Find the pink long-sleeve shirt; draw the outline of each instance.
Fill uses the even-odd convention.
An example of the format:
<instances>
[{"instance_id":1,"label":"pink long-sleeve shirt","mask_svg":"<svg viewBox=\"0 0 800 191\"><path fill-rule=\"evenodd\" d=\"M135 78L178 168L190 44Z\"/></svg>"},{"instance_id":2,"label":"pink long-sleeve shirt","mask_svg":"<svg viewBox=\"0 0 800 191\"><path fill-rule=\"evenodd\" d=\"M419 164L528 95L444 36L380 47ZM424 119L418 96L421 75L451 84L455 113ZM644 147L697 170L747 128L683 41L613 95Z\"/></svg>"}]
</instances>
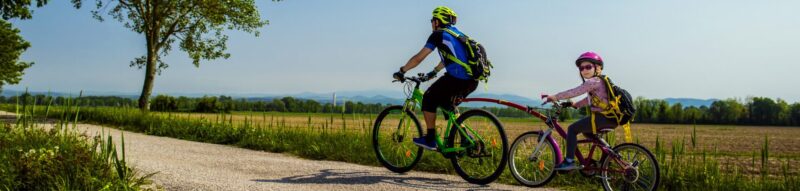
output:
<instances>
[{"instance_id":1,"label":"pink long-sleeve shirt","mask_svg":"<svg viewBox=\"0 0 800 191\"><path fill-rule=\"evenodd\" d=\"M598 77L592 77L594 78L587 79L584 83L577 87L554 95L554 97L558 100L568 99L571 98L588 93L592 95L596 96L603 102L607 104L608 102L608 97L607 88L603 80ZM595 112L602 112L603 109L591 104L591 99L589 95L587 97L575 103L574 106L577 108L583 107L587 105L592 105L591 110Z\"/></svg>"}]
</instances>

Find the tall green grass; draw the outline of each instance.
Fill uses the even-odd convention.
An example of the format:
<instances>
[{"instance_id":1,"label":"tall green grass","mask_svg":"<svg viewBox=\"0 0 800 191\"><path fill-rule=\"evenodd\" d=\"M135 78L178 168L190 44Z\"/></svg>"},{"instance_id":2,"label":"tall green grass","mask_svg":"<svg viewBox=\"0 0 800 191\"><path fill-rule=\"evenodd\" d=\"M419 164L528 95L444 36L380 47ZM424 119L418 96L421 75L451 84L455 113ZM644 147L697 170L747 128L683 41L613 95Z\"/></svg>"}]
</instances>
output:
<instances>
[{"instance_id":1,"label":"tall green grass","mask_svg":"<svg viewBox=\"0 0 800 191\"><path fill-rule=\"evenodd\" d=\"M211 143L235 145L240 147L265 151L290 153L301 157L318 160L330 160L379 166L371 145L372 116L367 117L342 115L335 117L331 115L323 123L314 123L309 116L308 121L297 123L287 123L284 117L262 114L261 120L255 120L252 114L242 123L234 123L230 114L220 114L213 118L192 119L174 114L163 115L143 113L135 108L120 108L98 107L84 108L78 113L63 112L64 107L51 107L46 109L38 108L32 110L41 113L63 113L67 118L84 122L115 126L122 129L150 134ZM656 136L655 148L649 148L655 154L661 168L661 179L660 190L794 190L800 187L800 180L792 170L796 168L787 160L781 163L781 173L769 174L770 160L780 160L770 157L768 149L769 139L764 140L760 165L753 164L750 168L762 169L761 175L746 172L746 167L736 166L721 160L716 151L704 151L700 154L687 152L686 145L699 148L696 132L693 130L691 140L687 142L681 139L667 141ZM576 173L558 175L548 186L579 190L600 189L599 179L582 177ZM436 153L426 152L416 170L443 173L454 173L449 161ZM515 184L514 180L507 171L497 182ZM15 111L11 105L0 105L0 110ZM331 128L334 124L345 126L336 130ZM613 137L609 136L608 142L616 142ZM511 142L515 137L508 137Z\"/></svg>"},{"instance_id":2,"label":"tall green grass","mask_svg":"<svg viewBox=\"0 0 800 191\"><path fill-rule=\"evenodd\" d=\"M79 133L73 129L79 116L80 108L75 105L62 107L56 112L52 111L49 105L45 106L27 105L27 101L23 100L12 106L8 105L4 107L13 109L18 115L13 122L8 121L0 122L0 190L141 190L143 186L150 184L148 178L153 174L141 176L126 164L124 148L124 136L122 142L122 154L119 155L111 136L103 134L91 137ZM42 124L51 113L60 115L52 128L47 128Z\"/></svg>"}]
</instances>

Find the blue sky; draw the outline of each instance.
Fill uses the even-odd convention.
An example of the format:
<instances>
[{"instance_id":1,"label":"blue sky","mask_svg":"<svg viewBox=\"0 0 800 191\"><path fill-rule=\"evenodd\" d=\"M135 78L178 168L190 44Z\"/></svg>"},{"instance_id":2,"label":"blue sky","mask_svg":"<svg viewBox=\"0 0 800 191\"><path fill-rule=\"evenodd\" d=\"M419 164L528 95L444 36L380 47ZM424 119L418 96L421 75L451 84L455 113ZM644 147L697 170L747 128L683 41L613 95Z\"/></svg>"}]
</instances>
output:
<instances>
[{"instance_id":1,"label":"blue sky","mask_svg":"<svg viewBox=\"0 0 800 191\"><path fill-rule=\"evenodd\" d=\"M592 50L601 54L606 62L606 73L635 96L654 98L682 97L697 98L723 98L757 96L780 98L793 102L800 101L800 92L794 75L800 71L800 15L794 8L800 7L800 1L542 1L308 1L291 0L282 2L256 1L262 17L271 23L263 28L259 37L236 31L229 31L228 52L233 55L227 60L204 61L199 68L193 66L185 53L175 50L163 60L171 66L156 78L154 92L159 93L261 94L324 93L338 91L400 91L400 85L390 83L391 74L421 48L430 32L430 12L435 6L448 5L460 15L457 27L486 46L495 67L487 89L482 86L477 92L516 94L532 98L542 92L555 92L573 87L581 83L572 61L582 52ZM35 10L33 20L11 20L33 46L23 55L23 60L35 62L18 85L5 86L4 89L51 90L65 92L89 91L137 93L141 91L143 71L128 66L131 59L145 54L143 36L127 29L114 20L99 22L91 18L88 7L76 11L65 1L51 1L49 5ZM411 73L430 71L439 57L433 54Z\"/></svg>"}]
</instances>

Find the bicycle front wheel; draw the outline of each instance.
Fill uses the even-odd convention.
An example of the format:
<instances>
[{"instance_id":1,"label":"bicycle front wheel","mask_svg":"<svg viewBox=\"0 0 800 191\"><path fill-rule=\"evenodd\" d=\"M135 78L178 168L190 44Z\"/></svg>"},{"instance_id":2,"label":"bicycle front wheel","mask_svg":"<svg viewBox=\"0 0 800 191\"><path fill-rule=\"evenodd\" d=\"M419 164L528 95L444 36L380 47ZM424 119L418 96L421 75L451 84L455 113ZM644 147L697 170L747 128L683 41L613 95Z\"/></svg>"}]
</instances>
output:
<instances>
[{"instance_id":1,"label":"bicycle front wheel","mask_svg":"<svg viewBox=\"0 0 800 191\"><path fill-rule=\"evenodd\" d=\"M461 127L452 127L447 144L448 148L463 149L465 150L457 152L450 158L455 170L459 175L470 183L481 184L487 184L492 182L498 178L502 173L505 167L507 160L507 139L501 123L494 115L484 110L475 109L464 112L456 121L456 125L461 125Z\"/></svg>"},{"instance_id":2,"label":"bicycle front wheel","mask_svg":"<svg viewBox=\"0 0 800 191\"><path fill-rule=\"evenodd\" d=\"M539 187L544 185L553 179L555 172L554 168L557 162L556 146L550 143L540 132L532 131L520 135L513 143L510 150L509 163L510 170L514 178L520 183L526 186L533 187ZM535 150L538 146L538 151ZM539 141L543 139L545 141Z\"/></svg>"},{"instance_id":3,"label":"bicycle front wheel","mask_svg":"<svg viewBox=\"0 0 800 191\"><path fill-rule=\"evenodd\" d=\"M421 137L422 131L420 123L415 114L409 110L404 111L402 106L397 105L388 107L381 112L377 117L373 129L372 137L373 143L373 147L380 163L385 167L393 172L402 173L411 170L419 161L423 153L423 148L416 146L413 142L413 137Z\"/></svg>"},{"instance_id":4,"label":"bicycle front wheel","mask_svg":"<svg viewBox=\"0 0 800 191\"><path fill-rule=\"evenodd\" d=\"M643 146L637 144L625 143L612 148L617 155L610 154L602 159L602 182L604 189L609 191L616 190L640 190L649 191L654 190L658 187L660 176L659 166L653 154Z\"/></svg>"}]
</instances>

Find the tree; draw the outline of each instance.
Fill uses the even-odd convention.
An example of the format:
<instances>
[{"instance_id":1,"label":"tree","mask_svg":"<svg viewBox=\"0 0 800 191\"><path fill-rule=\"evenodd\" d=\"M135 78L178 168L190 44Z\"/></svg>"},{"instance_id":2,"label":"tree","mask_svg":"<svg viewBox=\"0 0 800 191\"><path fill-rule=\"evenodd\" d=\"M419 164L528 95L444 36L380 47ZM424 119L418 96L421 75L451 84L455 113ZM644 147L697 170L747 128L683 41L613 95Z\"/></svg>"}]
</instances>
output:
<instances>
[{"instance_id":1,"label":"tree","mask_svg":"<svg viewBox=\"0 0 800 191\"><path fill-rule=\"evenodd\" d=\"M750 106L750 122L757 124L772 124L779 121L779 116L781 108L776 102L769 98L763 97L753 97Z\"/></svg>"},{"instance_id":2,"label":"tree","mask_svg":"<svg viewBox=\"0 0 800 191\"><path fill-rule=\"evenodd\" d=\"M273 111L285 112L288 111L286 105L282 100L278 99L273 99L273 101L269 104L270 106L270 110Z\"/></svg>"},{"instance_id":3,"label":"tree","mask_svg":"<svg viewBox=\"0 0 800 191\"><path fill-rule=\"evenodd\" d=\"M32 15L31 6L41 7L47 4L47 0L3 0L0 4L0 29L0 90L2 90L2 86L6 84L16 84L21 80L21 76L25 73L23 71L33 65L33 62L22 62L18 61L19 57L26 49L30 47L29 43L19 36L20 31L12 26L7 20L16 18L22 20L31 19ZM71 0L76 8L80 7L80 0Z\"/></svg>"},{"instance_id":4,"label":"tree","mask_svg":"<svg viewBox=\"0 0 800 191\"><path fill-rule=\"evenodd\" d=\"M726 100L714 101L709 108L709 114L713 123L714 122L721 124L729 124L739 122L745 114L745 107L734 99L728 99Z\"/></svg>"},{"instance_id":5,"label":"tree","mask_svg":"<svg viewBox=\"0 0 800 191\"><path fill-rule=\"evenodd\" d=\"M218 103L217 97L209 97L205 96L201 98L200 98L195 109L196 112L215 113L221 111L222 111L224 106L219 102Z\"/></svg>"},{"instance_id":6,"label":"tree","mask_svg":"<svg viewBox=\"0 0 800 191\"><path fill-rule=\"evenodd\" d=\"M0 20L0 91L4 84L16 84L20 81L25 69L30 67L34 63L30 62L22 62L17 60L26 49L30 47L30 44L19 35L19 30L15 28L8 22L4 20ZM6 5L3 5L4 10ZM5 18L5 11L4 13L3 12Z\"/></svg>"},{"instance_id":7,"label":"tree","mask_svg":"<svg viewBox=\"0 0 800 191\"><path fill-rule=\"evenodd\" d=\"M152 109L155 111L177 111L178 109L178 103L176 99L174 97L166 95L157 95L153 100L153 105Z\"/></svg>"},{"instance_id":8,"label":"tree","mask_svg":"<svg viewBox=\"0 0 800 191\"><path fill-rule=\"evenodd\" d=\"M107 9L107 14L133 31L144 35L146 44L146 54L131 61L130 66L145 70L145 76L142 90L139 100L139 108L144 111L149 110L149 97L153 87L155 76L168 66L160 58L167 55L172 49L173 42L178 41L180 50L187 52L196 67L200 66L200 60L212 60L220 58L228 59L231 55L225 52L228 36L223 34L223 30L239 30L259 36L257 29L268 23L261 20L253 0L227 0L223 1L213 0L96 0L96 7L92 12L95 18L102 22L104 19L102 15Z\"/></svg>"},{"instance_id":9,"label":"tree","mask_svg":"<svg viewBox=\"0 0 800 191\"><path fill-rule=\"evenodd\" d=\"M677 103L671 106L667 113L668 123L684 123L684 112L683 107L681 103Z\"/></svg>"},{"instance_id":10,"label":"tree","mask_svg":"<svg viewBox=\"0 0 800 191\"><path fill-rule=\"evenodd\" d=\"M32 11L30 9L31 6L34 6L34 1L36 7L41 7L47 4L49 2L46 0L2 0L2 4L0 4L0 16L2 19L7 20L14 18L22 19L23 20L32 18ZM80 0L72 0L72 2L76 8L80 7Z\"/></svg>"},{"instance_id":11,"label":"tree","mask_svg":"<svg viewBox=\"0 0 800 191\"><path fill-rule=\"evenodd\" d=\"M800 103L795 103L791 105L790 110L790 124L794 126L800 126Z\"/></svg>"},{"instance_id":12,"label":"tree","mask_svg":"<svg viewBox=\"0 0 800 191\"><path fill-rule=\"evenodd\" d=\"M772 124L775 125L790 125L790 120L791 115L790 106L786 101L779 98L777 99L776 100L776 104L778 111L778 116L776 120L777 121Z\"/></svg>"},{"instance_id":13,"label":"tree","mask_svg":"<svg viewBox=\"0 0 800 191\"><path fill-rule=\"evenodd\" d=\"M653 100L656 101L656 105L658 116L658 122L663 123L667 123L669 118L668 113L667 113L669 109L669 105L666 101L662 100Z\"/></svg>"}]
</instances>

